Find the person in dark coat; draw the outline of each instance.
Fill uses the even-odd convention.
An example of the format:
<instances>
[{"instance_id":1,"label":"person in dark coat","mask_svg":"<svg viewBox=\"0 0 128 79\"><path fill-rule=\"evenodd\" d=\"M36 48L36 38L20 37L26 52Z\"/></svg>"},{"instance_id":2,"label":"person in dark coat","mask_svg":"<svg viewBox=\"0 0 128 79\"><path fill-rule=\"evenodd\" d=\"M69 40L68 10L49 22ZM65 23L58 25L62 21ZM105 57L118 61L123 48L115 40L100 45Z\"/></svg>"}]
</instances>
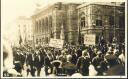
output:
<instances>
[{"instance_id":1,"label":"person in dark coat","mask_svg":"<svg viewBox=\"0 0 128 79\"><path fill-rule=\"evenodd\" d=\"M77 59L82 56L82 49L80 47L77 51Z\"/></svg>"},{"instance_id":2,"label":"person in dark coat","mask_svg":"<svg viewBox=\"0 0 128 79\"><path fill-rule=\"evenodd\" d=\"M25 62L25 56L23 52L21 52L20 55L20 59L22 67L22 69Z\"/></svg>"},{"instance_id":3,"label":"person in dark coat","mask_svg":"<svg viewBox=\"0 0 128 79\"><path fill-rule=\"evenodd\" d=\"M44 59L45 55L46 55L44 51L40 51L39 55L40 57L40 63L43 68L44 65Z\"/></svg>"},{"instance_id":4,"label":"person in dark coat","mask_svg":"<svg viewBox=\"0 0 128 79\"><path fill-rule=\"evenodd\" d=\"M119 64L119 60L117 56L113 54L113 51L109 51L107 55L106 54L105 58L107 61L109 66L111 67Z\"/></svg>"},{"instance_id":5,"label":"person in dark coat","mask_svg":"<svg viewBox=\"0 0 128 79\"><path fill-rule=\"evenodd\" d=\"M104 73L109 69L107 67L108 65L106 61L106 60L102 61L101 61L99 65L100 65L99 71L98 75L104 75Z\"/></svg>"},{"instance_id":6,"label":"person in dark coat","mask_svg":"<svg viewBox=\"0 0 128 79\"><path fill-rule=\"evenodd\" d=\"M22 71L22 65L20 61L18 61L14 63L15 67L14 68L17 72L21 73Z\"/></svg>"},{"instance_id":7,"label":"person in dark coat","mask_svg":"<svg viewBox=\"0 0 128 79\"><path fill-rule=\"evenodd\" d=\"M88 51L91 61L93 57L93 53L94 54L91 46L89 46Z\"/></svg>"},{"instance_id":8,"label":"person in dark coat","mask_svg":"<svg viewBox=\"0 0 128 79\"><path fill-rule=\"evenodd\" d=\"M36 51L36 54L34 56L35 60L34 61L35 66L37 70L37 76L40 76L41 66L42 68L41 61L40 63L41 58L39 54L39 51Z\"/></svg>"},{"instance_id":9,"label":"person in dark coat","mask_svg":"<svg viewBox=\"0 0 128 79\"><path fill-rule=\"evenodd\" d=\"M97 53L97 56L93 58L92 63L94 66L96 70L97 72L98 70L98 75L102 75L103 74L103 70L102 69L105 69L106 65L105 64L105 62L103 62L104 60L103 54L99 51L99 53ZM105 66L103 67L104 64ZM102 68L101 67L102 65Z\"/></svg>"},{"instance_id":10,"label":"person in dark coat","mask_svg":"<svg viewBox=\"0 0 128 79\"><path fill-rule=\"evenodd\" d=\"M75 65L71 62L72 60L72 56L71 55L67 55L67 60L64 66L63 67L67 75L72 76L70 75L74 74L77 68L76 65Z\"/></svg>"},{"instance_id":11,"label":"person in dark coat","mask_svg":"<svg viewBox=\"0 0 128 79\"><path fill-rule=\"evenodd\" d=\"M31 53L28 54L26 64L29 65L30 65L30 71L32 76L35 76L35 72L34 59L34 51L32 49Z\"/></svg>"},{"instance_id":12,"label":"person in dark coat","mask_svg":"<svg viewBox=\"0 0 128 79\"><path fill-rule=\"evenodd\" d=\"M90 57L90 59L92 59L97 56L97 53L98 49L96 48L94 48L92 53Z\"/></svg>"},{"instance_id":13,"label":"person in dark coat","mask_svg":"<svg viewBox=\"0 0 128 79\"><path fill-rule=\"evenodd\" d=\"M20 51L17 51L15 57L15 61L20 61Z\"/></svg>"},{"instance_id":14,"label":"person in dark coat","mask_svg":"<svg viewBox=\"0 0 128 79\"><path fill-rule=\"evenodd\" d=\"M49 75L48 69L50 68L51 69L51 73L52 73L53 67L50 60L50 53L47 53L47 55L44 59L45 72L46 75Z\"/></svg>"},{"instance_id":15,"label":"person in dark coat","mask_svg":"<svg viewBox=\"0 0 128 79\"><path fill-rule=\"evenodd\" d=\"M87 50L85 50L82 52L82 56L80 57L79 58L77 62L77 66L78 70L83 76L87 76L89 73L89 69L90 61Z\"/></svg>"},{"instance_id":16,"label":"person in dark coat","mask_svg":"<svg viewBox=\"0 0 128 79\"><path fill-rule=\"evenodd\" d=\"M77 62L77 55L75 51L73 51L72 54L72 59L71 61L75 66Z\"/></svg>"}]
</instances>

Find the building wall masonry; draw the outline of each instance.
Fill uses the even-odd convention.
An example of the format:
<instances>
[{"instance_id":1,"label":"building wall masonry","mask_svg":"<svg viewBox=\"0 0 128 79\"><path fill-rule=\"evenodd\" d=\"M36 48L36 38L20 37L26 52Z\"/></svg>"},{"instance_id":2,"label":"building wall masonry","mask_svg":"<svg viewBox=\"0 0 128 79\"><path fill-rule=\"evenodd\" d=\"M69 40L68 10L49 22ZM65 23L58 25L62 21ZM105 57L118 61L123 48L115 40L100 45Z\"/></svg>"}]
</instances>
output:
<instances>
[{"instance_id":1,"label":"building wall masonry","mask_svg":"<svg viewBox=\"0 0 128 79\"><path fill-rule=\"evenodd\" d=\"M121 3L90 3L92 4L86 3L81 4L73 3L66 3L58 2L53 5L49 6L45 9L40 11L32 16L32 19L34 31L34 39L36 44L40 44L49 43L50 39L50 38L61 39L66 40L64 41L69 43L76 44L77 44L79 39L79 35L81 34L81 37L84 38L84 35L87 34L95 34L96 36L97 41L98 39L101 34L105 37L106 41L108 41L110 42L114 36L114 35L116 31L116 35L119 41L122 42L124 41L125 32L124 30L125 24L124 20L125 16L125 8L123 4ZM63 32L63 36L62 34L61 32ZM123 5L118 5L121 4ZM81 40L82 41L85 39ZM121 40L120 38L121 36Z\"/></svg>"}]
</instances>

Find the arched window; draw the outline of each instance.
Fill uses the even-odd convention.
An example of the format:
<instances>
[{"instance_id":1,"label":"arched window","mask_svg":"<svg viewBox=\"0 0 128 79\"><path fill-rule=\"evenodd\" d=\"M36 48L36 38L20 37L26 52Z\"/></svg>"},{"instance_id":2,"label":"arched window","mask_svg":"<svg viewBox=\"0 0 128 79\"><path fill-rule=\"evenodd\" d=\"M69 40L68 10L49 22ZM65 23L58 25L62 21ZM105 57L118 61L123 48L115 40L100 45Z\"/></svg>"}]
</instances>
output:
<instances>
[{"instance_id":1,"label":"arched window","mask_svg":"<svg viewBox=\"0 0 128 79\"><path fill-rule=\"evenodd\" d=\"M98 15L97 17L96 15L96 26L102 26L102 16Z\"/></svg>"},{"instance_id":2,"label":"arched window","mask_svg":"<svg viewBox=\"0 0 128 79\"><path fill-rule=\"evenodd\" d=\"M81 26L82 28L85 27L85 17L81 17Z\"/></svg>"},{"instance_id":3,"label":"arched window","mask_svg":"<svg viewBox=\"0 0 128 79\"><path fill-rule=\"evenodd\" d=\"M85 24L85 13L83 11L80 15L80 25L83 29L86 25Z\"/></svg>"},{"instance_id":4,"label":"arched window","mask_svg":"<svg viewBox=\"0 0 128 79\"><path fill-rule=\"evenodd\" d=\"M102 26L102 20L100 19L96 19L96 26Z\"/></svg>"}]
</instances>

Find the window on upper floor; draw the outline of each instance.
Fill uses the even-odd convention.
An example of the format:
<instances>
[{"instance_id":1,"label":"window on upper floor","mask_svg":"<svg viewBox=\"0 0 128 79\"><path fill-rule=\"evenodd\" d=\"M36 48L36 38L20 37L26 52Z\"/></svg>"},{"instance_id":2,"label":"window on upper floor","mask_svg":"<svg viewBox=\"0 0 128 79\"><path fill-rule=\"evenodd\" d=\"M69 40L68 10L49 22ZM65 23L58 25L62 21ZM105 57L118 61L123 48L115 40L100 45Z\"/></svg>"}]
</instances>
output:
<instances>
[{"instance_id":1,"label":"window on upper floor","mask_svg":"<svg viewBox=\"0 0 128 79\"><path fill-rule=\"evenodd\" d=\"M81 22L80 23L82 28L85 27L85 17L81 17Z\"/></svg>"},{"instance_id":2,"label":"window on upper floor","mask_svg":"<svg viewBox=\"0 0 128 79\"><path fill-rule=\"evenodd\" d=\"M97 19L96 22L96 26L102 26L102 20Z\"/></svg>"},{"instance_id":3,"label":"window on upper floor","mask_svg":"<svg viewBox=\"0 0 128 79\"><path fill-rule=\"evenodd\" d=\"M112 26L114 25L114 16L109 16L109 25Z\"/></svg>"},{"instance_id":4,"label":"window on upper floor","mask_svg":"<svg viewBox=\"0 0 128 79\"><path fill-rule=\"evenodd\" d=\"M119 28L121 28L125 27L125 17L124 16L120 16L119 19Z\"/></svg>"}]
</instances>

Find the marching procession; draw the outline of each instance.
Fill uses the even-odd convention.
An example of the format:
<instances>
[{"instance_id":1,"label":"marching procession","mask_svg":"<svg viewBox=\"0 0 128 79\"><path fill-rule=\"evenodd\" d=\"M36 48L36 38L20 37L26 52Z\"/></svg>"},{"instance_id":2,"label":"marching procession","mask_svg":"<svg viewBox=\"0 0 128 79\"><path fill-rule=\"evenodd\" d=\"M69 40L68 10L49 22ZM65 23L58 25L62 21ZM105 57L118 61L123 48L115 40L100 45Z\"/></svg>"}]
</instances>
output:
<instances>
[{"instance_id":1,"label":"marching procession","mask_svg":"<svg viewBox=\"0 0 128 79\"><path fill-rule=\"evenodd\" d=\"M125 48L124 43L118 44L120 43L114 43L116 44L110 43L109 44L102 41L100 41L98 45L92 46L87 46L84 44L76 46L76 45L65 44L62 49L46 46L45 47L39 46L38 46L34 49L30 48L30 47L26 49L22 47L22 48L13 47L11 50L12 50L13 60L13 67L10 69L4 69L3 76L6 77L12 76L27 77L45 77L68 76L74 76L72 77L79 76L95 76L120 75L124 75L125 73ZM7 49L5 44L5 48L4 53L6 55L11 52ZM6 56L4 57L8 57L10 56Z\"/></svg>"},{"instance_id":2,"label":"marching procession","mask_svg":"<svg viewBox=\"0 0 128 79\"><path fill-rule=\"evenodd\" d=\"M80 78L98 77L102 78L118 76L120 79L126 76L127 71L124 71L127 69L127 65L126 61L127 57L127 43L126 39L127 39L126 29L127 24L125 20L127 19L126 12L126 1L116 2L117 1L103 2L91 2L80 0L80 2L75 0L68 2L66 2L70 0L64 0L60 1L52 0L51 2L43 0L37 0L37 2L31 0L28 2L26 2L30 0L24 0L26 1L20 0L23 2L19 2L13 1L9 2L7 1L3 3L8 8L5 8L8 12L4 11L10 16L16 18L13 22L8 16L2 20L5 20L5 25L3 25L2 42L1 60L2 62L2 77L11 78L11 77L16 78L20 77L25 78L23 77L34 78L39 77L43 78L62 77L75 77L73 78L82 77ZM10 9L10 4L14 7ZM6 22L9 18L10 23ZM42 3L39 1L44 1ZM48 5L45 7L46 3ZM9 11L14 9L14 11ZM11 14L10 12L15 12ZM23 13L21 12L23 9ZM14 14L14 16L11 15Z\"/></svg>"}]
</instances>

